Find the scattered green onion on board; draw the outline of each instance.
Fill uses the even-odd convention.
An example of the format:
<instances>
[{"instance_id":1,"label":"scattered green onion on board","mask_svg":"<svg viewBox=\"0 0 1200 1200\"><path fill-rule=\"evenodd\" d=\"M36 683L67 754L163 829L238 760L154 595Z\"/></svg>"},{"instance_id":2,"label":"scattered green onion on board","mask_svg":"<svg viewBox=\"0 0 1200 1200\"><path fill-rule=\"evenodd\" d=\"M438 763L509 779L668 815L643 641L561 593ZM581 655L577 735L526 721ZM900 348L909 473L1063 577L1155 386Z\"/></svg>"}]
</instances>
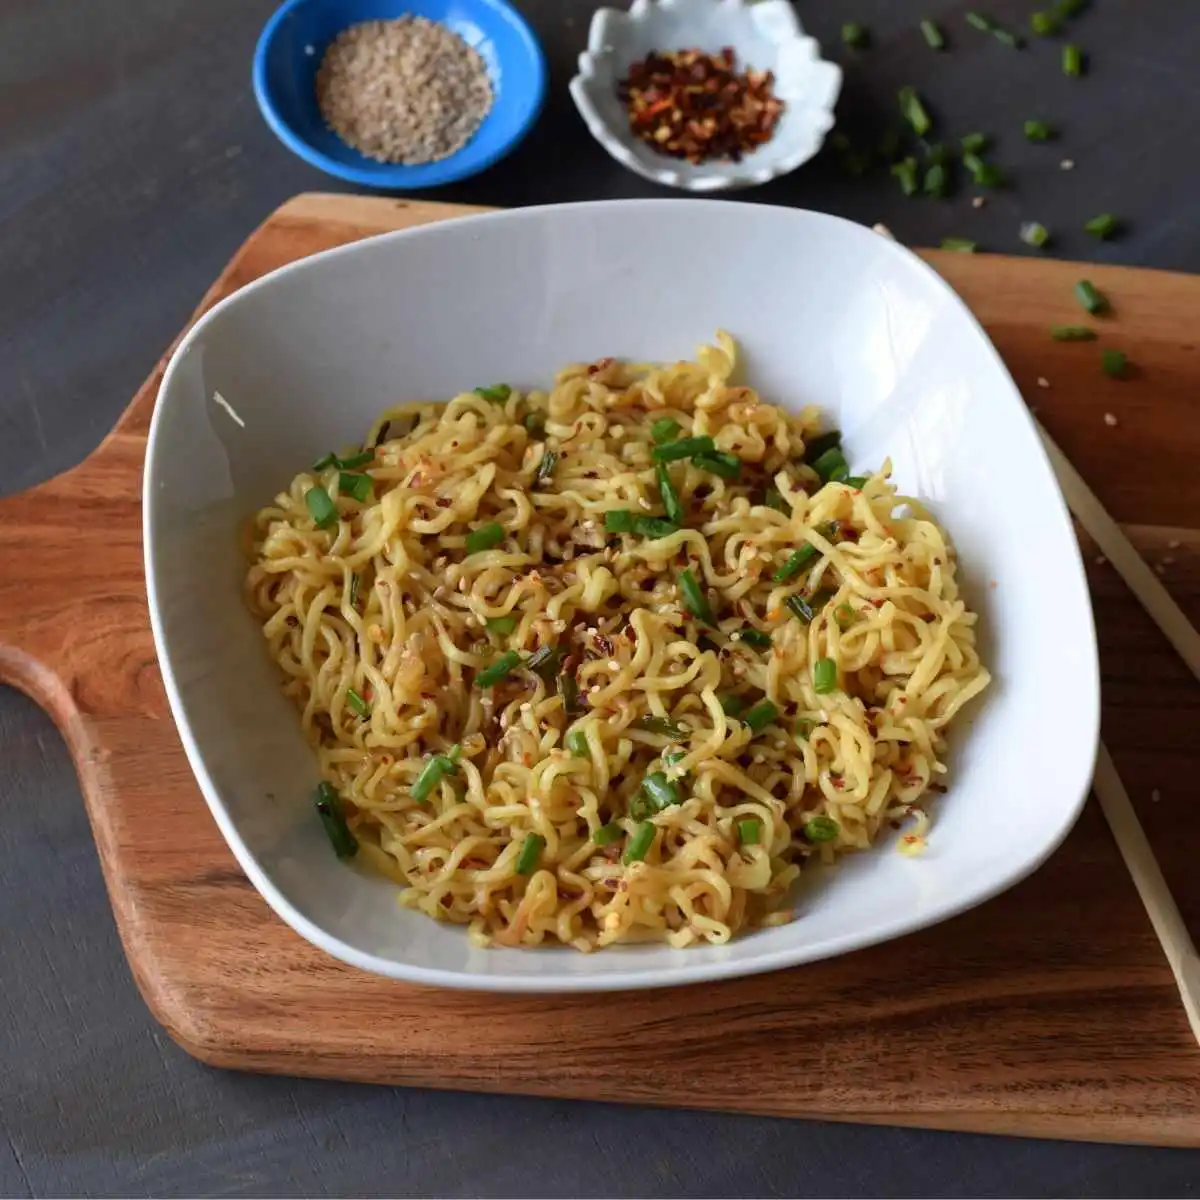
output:
<instances>
[{"instance_id":1,"label":"scattered green onion on board","mask_svg":"<svg viewBox=\"0 0 1200 1200\"><path fill-rule=\"evenodd\" d=\"M923 190L926 195L940 198L945 196L949 187L949 174L945 166L939 163L935 163L926 170L923 182Z\"/></svg>"},{"instance_id":2,"label":"scattered green onion on board","mask_svg":"<svg viewBox=\"0 0 1200 1200\"><path fill-rule=\"evenodd\" d=\"M1030 119L1023 122L1023 130L1025 138L1032 142L1044 142L1050 140L1054 137L1054 131L1048 123L1039 119Z\"/></svg>"},{"instance_id":3,"label":"scattered green onion on board","mask_svg":"<svg viewBox=\"0 0 1200 1200\"><path fill-rule=\"evenodd\" d=\"M944 36L940 28L933 20L923 19L920 23L920 30L928 46L934 50L940 50L944 48L945 42Z\"/></svg>"},{"instance_id":4,"label":"scattered green onion on board","mask_svg":"<svg viewBox=\"0 0 1200 1200\"><path fill-rule=\"evenodd\" d=\"M486 619L486 627L489 632L502 636L508 636L515 632L518 625L518 618L512 615L507 615L499 617Z\"/></svg>"},{"instance_id":5,"label":"scattered green onion on board","mask_svg":"<svg viewBox=\"0 0 1200 1200\"><path fill-rule=\"evenodd\" d=\"M503 382L488 386L479 386L474 389L475 394L493 403L503 403L507 401L512 391L511 387Z\"/></svg>"},{"instance_id":6,"label":"scattered green onion on board","mask_svg":"<svg viewBox=\"0 0 1200 1200\"><path fill-rule=\"evenodd\" d=\"M499 523L491 522L471 531L466 538L466 554L471 555L494 548L504 540L506 535L503 527Z\"/></svg>"},{"instance_id":7,"label":"scattered green onion on board","mask_svg":"<svg viewBox=\"0 0 1200 1200\"><path fill-rule=\"evenodd\" d=\"M960 144L964 152L979 154L987 148L989 141L988 136L981 132L974 132L963 136L960 140Z\"/></svg>"},{"instance_id":8,"label":"scattered green onion on board","mask_svg":"<svg viewBox=\"0 0 1200 1200\"><path fill-rule=\"evenodd\" d=\"M546 844L546 840L542 835L530 833L525 838L518 856L516 867L517 874L524 876L530 875L534 872Z\"/></svg>"},{"instance_id":9,"label":"scattered green onion on board","mask_svg":"<svg viewBox=\"0 0 1200 1200\"><path fill-rule=\"evenodd\" d=\"M535 473L533 484L536 487L549 481L553 475L559 457L556 452L548 450L544 453Z\"/></svg>"},{"instance_id":10,"label":"scattered green onion on board","mask_svg":"<svg viewBox=\"0 0 1200 1200\"><path fill-rule=\"evenodd\" d=\"M1112 237L1119 230L1119 221L1113 214L1101 214L1087 221L1084 226L1085 232L1102 240Z\"/></svg>"},{"instance_id":11,"label":"scattered green onion on board","mask_svg":"<svg viewBox=\"0 0 1200 1200\"><path fill-rule=\"evenodd\" d=\"M775 720L779 713L778 707L769 700L763 700L747 711L741 719L755 734L759 733Z\"/></svg>"},{"instance_id":12,"label":"scattered green onion on board","mask_svg":"<svg viewBox=\"0 0 1200 1200\"><path fill-rule=\"evenodd\" d=\"M1059 0L1057 7L1059 13L1063 16L1068 18L1076 16L1084 10L1087 6L1088 0Z\"/></svg>"},{"instance_id":13,"label":"scattered green onion on board","mask_svg":"<svg viewBox=\"0 0 1200 1200\"><path fill-rule=\"evenodd\" d=\"M659 491L667 519L676 524L681 524L684 517L684 509L678 493L674 487L670 478L668 468L665 463L657 463L656 468L656 476Z\"/></svg>"},{"instance_id":14,"label":"scattered green onion on board","mask_svg":"<svg viewBox=\"0 0 1200 1200\"><path fill-rule=\"evenodd\" d=\"M1050 239L1050 234L1045 226L1037 222L1026 222L1021 225L1019 233L1020 239L1025 244L1035 248L1044 247Z\"/></svg>"},{"instance_id":15,"label":"scattered green onion on board","mask_svg":"<svg viewBox=\"0 0 1200 1200\"><path fill-rule=\"evenodd\" d=\"M370 716L371 709L366 700L353 688L347 688L346 698L349 705L359 716L365 718Z\"/></svg>"},{"instance_id":16,"label":"scattered green onion on board","mask_svg":"<svg viewBox=\"0 0 1200 1200\"><path fill-rule=\"evenodd\" d=\"M650 821L643 821L637 828L626 849L623 860L626 864L643 861L652 845L655 837L655 827Z\"/></svg>"},{"instance_id":17,"label":"scattered green onion on board","mask_svg":"<svg viewBox=\"0 0 1200 1200\"><path fill-rule=\"evenodd\" d=\"M1079 46L1072 43L1064 46L1062 53L1062 73L1068 77L1077 78L1083 74L1083 55Z\"/></svg>"},{"instance_id":18,"label":"scattered green onion on board","mask_svg":"<svg viewBox=\"0 0 1200 1200\"><path fill-rule=\"evenodd\" d=\"M1051 327L1051 338L1056 341L1088 341L1095 340L1098 336L1095 330L1086 326L1066 325Z\"/></svg>"},{"instance_id":19,"label":"scattered green onion on board","mask_svg":"<svg viewBox=\"0 0 1200 1200\"><path fill-rule=\"evenodd\" d=\"M706 623L712 623L712 613L708 601L691 568L685 568L679 573L678 582L687 608L696 618Z\"/></svg>"},{"instance_id":20,"label":"scattered green onion on board","mask_svg":"<svg viewBox=\"0 0 1200 1200\"><path fill-rule=\"evenodd\" d=\"M944 250L962 253L976 253L977 249L977 242L968 239L953 237L947 237L942 240L941 247Z\"/></svg>"},{"instance_id":21,"label":"scattered green onion on board","mask_svg":"<svg viewBox=\"0 0 1200 1200\"><path fill-rule=\"evenodd\" d=\"M315 806L329 839L338 858L349 858L354 856L358 849L358 842L349 828L342 810L340 795L329 783L323 781L318 785Z\"/></svg>"},{"instance_id":22,"label":"scattered green onion on board","mask_svg":"<svg viewBox=\"0 0 1200 1200\"><path fill-rule=\"evenodd\" d=\"M855 22L847 22L842 25L841 32L842 41L848 47L857 49L865 47L869 42L869 34L865 27Z\"/></svg>"},{"instance_id":23,"label":"scattered green onion on board","mask_svg":"<svg viewBox=\"0 0 1200 1200\"><path fill-rule=\"evenodd\" d=\"M739 844L743 846L755 845L759 843L761 835L761 821L757 818L744 818L737 821L737 828Z\"/></svg>"},{"instance_id":24,"label":"scattered green onion on board","mask_svg":"<svg viewBox=\"0 0 1200 1200\"><path fill-rule=\"evenodd\" d=\"M1004 179L1003 173L999 167L982 159L976 152L964 152L962 159L964 167L971 173L974 182L980 186L992 188L1000 186Z\"/></svg>"},{"instance_id":25,"label":"scattered green onion on board","mask_svg":"<svg viewBox=\"0 0 1200 1200\"><path fill-rule=\"evenodd\" d=\"M738 632L737 641L762 649L770 648L773 642L770 634L752 627L747 626Z\"/></svg>"},{"instance_id":26,"label":"scattered green onion on board","mask_svg":"<svg viewBox=\"0 0 1200 1200\"><path fill-rule=\"evenodd\" d=\"M929 132L932 127L932 121L916 89L909 85L900 89L898 96L899 106L904 117L918 137L922 137Z\"/></svg>"},{"instance_id":27,"label":"scattered green onion on board","mask_svg":"<svg viewBox=\"0 0 1200 1200\"><path fill-rule=\"evenodd\" d=\"M828 694L837 690L837 667L835 661L831 658L824 658L814 662L812 673L814 691L818 694Z\"/></svg>"},{"instance_id":28,"label":"scattered green onion on board","mask_svg":"<svg viewBox=\"0 0 1200 1200\"><path fill-rule=\"evenodd\" d=\"M667 443L676 439L681 430L680 424L673 419L664 417L655 421L651 428L652 441L657 444Z\"/></svg>"},{"instance_id":29,"label":"scattered green onion on board","mask_svg":"<svg viewBox=\"0 0 1200 1200\"><path fill-rule=\"evenodd\" d=\"M1051 36L1057 33L1061 26L1061 19L1056 13L1045 11L1037 11L1032 14L1030 20L1030 26L1033 33L1039 36Z\"/></svg>"},{"instance_id":30,"label":"scattered green onion on board","mask_svg":"<svg viewBox=\"0 0 1200 1200\"><path fill-rule=\"evenodd\" d=\"M803 831L807 839L816 843L829 842L835 840L838 836L840 829L838 822L829 817L819 816L809 820L803 827Z\"/></svg>"},{"instance_id":31,"label":"scattered green onion on board","mask_svg":"<svg viewBox=\"0 0 1200 1200\"><path fill-rule=\"evenodd\" d=\"M911 196L916 193L918 186L918 180L917 176L918 166L916 158L909 156L892 165L891 170L892 175L897 179L904 195Z\"/></svg>"},{"instance_id":32,"label":"scattered green onion on board","mask_svg":"<svg viewBox=\"0 0 1200 1200\"><path fill-rule=\"evenodd\" d=\"M654 715L646 715L634 722L634 727L643 731L663 735L675 740L686 740L687 734L684 729L675 722L668 719Z\"/></svg>"},{"instance_id":33,"label":"scattered green onion on board","mask_svg":"<svg viewBox=\"0 0 1200 1200\"><path fill-rule=\"evenodd\" d=\"M676 461L693 457L699 454L713 454L716 449L713 439L708 436L696 436L660 444L653 449L652 456L655 462Z\"/></svg>"},{"instance_id":34,"label":"scattered green onion on board","mask_svg":"<svg viewBox=\"0 0 1200 1200\"><path fill-rule=\"evenodd\" d=\"M305 503L317 527L323 529L328 529L337 523L338 517L336 506L326 490L320 486L314 486L305 493Z\"/></svg>"},{"instance_id":35,"label":"scattered green onion on board","mask_svg":"<svg viewBox=\"0 0 1200 1200\"><path fill-rule=\"evenodd\" d=\"M1081 306L1089 313L1094 315L1104 311L1109 307L1107 298L1095 288L1089 280L1081 280L1074 285L1074 293Z\"/></svg>"},{"instance_id":36,"label":"scattered green onion on board","mask_svg":"<svg viewBox=\"0 0 1200 1200\"><path fill-rule=\"evenodd\" d=\"M476 683L483 688L491 687L501 682L520 665L521 659L519 652L510 650L506 652L488 666L479 672L476 677Z\"/></svg>"},{"instance_id":37,"label":"scattered green onion on board","mask_svg":"<svg viewBox=\"0 0 1200 1200\"><path fill-rule=\"evenodd\" d=\"M1126 375L1128 364L1127 356L1122 350L1108 349L1102 353L1102 367L1105 374L1113 378L1121 378Z\"/></svg>"},{"instance_id":38,"label":"scattered green onion on board","mask_svg":"<svg viewBox=\"0 0 1200 1200\"><path fill-rule=\"evenodd\" d=\"M593 843L598 846L606 846L621 839L624 835L623 829L615 823L609 823L599 827L593 835Z\"/></svg>"}]
</instances>

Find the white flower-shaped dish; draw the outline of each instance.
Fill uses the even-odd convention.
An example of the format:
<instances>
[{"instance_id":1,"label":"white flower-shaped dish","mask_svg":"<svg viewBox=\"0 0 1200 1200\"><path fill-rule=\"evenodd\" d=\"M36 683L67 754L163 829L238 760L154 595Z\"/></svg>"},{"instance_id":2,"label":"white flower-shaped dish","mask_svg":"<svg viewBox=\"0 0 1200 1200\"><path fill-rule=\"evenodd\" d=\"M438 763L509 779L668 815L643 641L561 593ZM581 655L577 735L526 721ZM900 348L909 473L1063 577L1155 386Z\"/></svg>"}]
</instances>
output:
<instances>
[{"instance_id":1,"label":"white flower-shaped dish","mask_svg":"<svg viewBox=\"0 0 1200 1200\"><path fill-rule=\"evenodd\" d=\"M636 0L628 13L601 7L591 22L587 51L579 57L579 72L569 84L572 97L590 132L612 157L637 174L660 184L696 192L711 192L760 185L794 170L816 154L834 123L833 109L841 88L842 72L835 64L822 60L818 43L804 33L789 0ZM773 70L776 94L786 106L772 139L737 163L717 161L696 165L659 154L631 133L626 111L616 91L631 65L651 52L696 48L711 53L728 46L735 50L739 67Z\"/></svg>"}]
</instances>

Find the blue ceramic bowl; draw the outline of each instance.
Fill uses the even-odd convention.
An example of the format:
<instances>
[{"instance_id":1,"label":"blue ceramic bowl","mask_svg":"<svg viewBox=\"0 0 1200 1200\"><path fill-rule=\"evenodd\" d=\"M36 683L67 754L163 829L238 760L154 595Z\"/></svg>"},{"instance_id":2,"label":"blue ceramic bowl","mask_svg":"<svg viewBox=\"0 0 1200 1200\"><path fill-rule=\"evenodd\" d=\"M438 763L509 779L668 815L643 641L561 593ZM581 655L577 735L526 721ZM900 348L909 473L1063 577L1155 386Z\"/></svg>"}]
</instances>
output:
<instances>
[{"instance_id":1,"label":"blue ceramic bowl","mask_svg":"<svg viewBox=\"0 0 1200 1200\"><path fill-rule=\"evenodd\" d=\"M506 0L287 0L270 19L259 39L253 65L253 88L265 120L285 145L310 164L349 183L387 190L412 190L440 186L479 173L511 151L527 134L539 114L545 96L547 71L543 50L528 24ZM476 49L487 65L494 98L493 107L471 140L454 154L438 162L409 166L376 162L355 151L325 126L317 105L314 78L327 46L348 26L367 20L393 19L409 13L441 23Z\"/></svg>"}]
</instances>

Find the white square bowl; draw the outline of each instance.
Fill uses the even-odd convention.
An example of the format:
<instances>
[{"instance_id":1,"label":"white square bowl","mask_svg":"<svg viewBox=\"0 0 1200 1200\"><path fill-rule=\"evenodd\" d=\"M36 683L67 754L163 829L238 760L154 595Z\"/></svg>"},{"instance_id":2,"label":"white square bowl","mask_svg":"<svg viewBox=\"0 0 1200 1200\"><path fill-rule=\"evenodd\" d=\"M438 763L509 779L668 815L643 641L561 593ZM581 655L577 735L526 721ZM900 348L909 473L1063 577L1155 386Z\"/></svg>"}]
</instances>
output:
<instances>
[{"instance_id":1,"label":"white square bowl","mask_svg":"<svg viewBox=\"0 0 1200 1200\"><path fill-rule=\"evenodd\" d=\"M243 289L202 318L176 351L163 382L149 438L144 496L146 566L152 625L170 703L194 772L216 821L248 876L279 915L312 942L350 963L400 979L439 985L511 991L585 991L681 984L780 968L852 950L933 924L992 896L1035 869L1068 833L1086 797L1098 741L1099 685L1092 612L1072 527L1030 417L995 350L963 304L921 260L887 239L834 217L780 208L691 200L601 202L482 215L373 239L299 261ZM311 806L317 766L242 597L241 530L249 517L319 453L363 436L380 410L403 399L446 397L490 379L545 386L561 365L613 355L641 359L686 358L720 326L740 339L747 380L773 403L820 405L844 431L852 468L874 467L891 455L900 489L924 497L948 529L959 551L968 600L982 612L981 650L996 679L952 743L950 792L938 800L928 853L908 859L886 843L815 876L792 923L703 948L629 947L585 955L569 949L478 949L462 929L398 907L395 885L337 862Z\"/></svg>"}]
</instances>

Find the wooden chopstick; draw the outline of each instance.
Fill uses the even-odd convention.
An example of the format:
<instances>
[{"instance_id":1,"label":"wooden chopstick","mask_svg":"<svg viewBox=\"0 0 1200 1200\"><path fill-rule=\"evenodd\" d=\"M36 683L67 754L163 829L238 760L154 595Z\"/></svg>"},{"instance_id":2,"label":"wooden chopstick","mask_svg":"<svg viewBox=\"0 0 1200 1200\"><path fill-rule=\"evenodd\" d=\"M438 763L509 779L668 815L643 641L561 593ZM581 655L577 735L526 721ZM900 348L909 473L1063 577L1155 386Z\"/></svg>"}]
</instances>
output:
<instances>
[{"instance_id":1,"label":"wooden chopstick","mask_svg":"<svg viewBox=\"0 0 1200 1200\"><path fill-rule=\"evenodd\" d=\"M1200 959L1178 908L1170 892L1154 854L1107 748L1101 741L1092 786L1174 975L1193 1034L1200 1043Z\"/></svg>"},{"instance_id":2,"label":"wooden chopstick","mask_svg":"<svg viewBox=\"0 0 1200 1200\"><path fill-rule=\"evenodd\" d=\"M1200 636L1164 587L1047 432L1039 424L1038 428L1055 474L1069 508L1124 580L1196 677L1200 680Z\"/></svg>"}]
</instances>

